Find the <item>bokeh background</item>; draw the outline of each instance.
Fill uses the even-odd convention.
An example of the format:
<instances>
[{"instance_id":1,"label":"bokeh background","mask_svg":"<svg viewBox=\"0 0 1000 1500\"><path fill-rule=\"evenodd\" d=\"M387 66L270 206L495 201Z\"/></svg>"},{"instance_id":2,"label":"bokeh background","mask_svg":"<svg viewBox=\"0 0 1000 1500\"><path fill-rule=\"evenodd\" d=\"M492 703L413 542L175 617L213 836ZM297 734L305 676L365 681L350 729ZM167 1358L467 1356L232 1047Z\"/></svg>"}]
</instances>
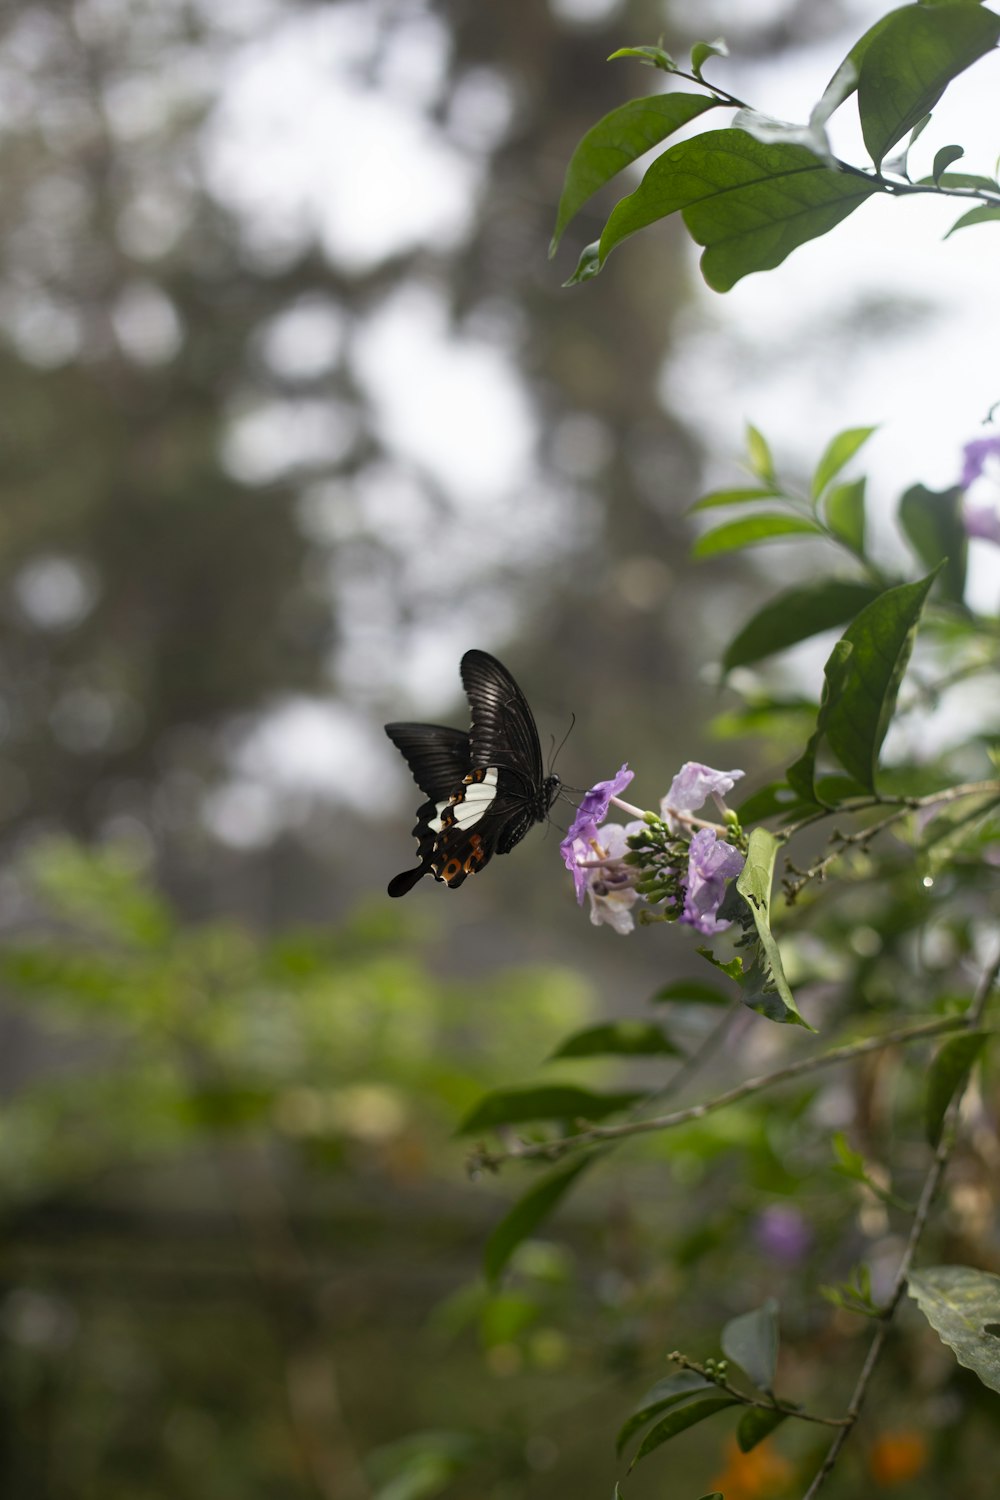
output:
<instances>
[{"instance_id":1,"label":"bokeh background","mask_svg":"<svg viewBox=\"0 0 1000 1500\"><path fill-rule=\"evenodd\" d=\"M876 5L687 0L332 0L85 0L52 6L13 1L0 16L0 1084L0 1465L4 1500L413 1499L439 1493L510 1500L611 1493L613 1426L726 1286L735 1313L774 1286L725 1259L734 1224L759 1237L794 1174L794 1143L758 1115L728 1116L664 1159L653 1148L565 1212L566 1242L533 1247L508 1292L489 1298L476 1279L480 1246L516 1182L466 1182L454 1124L486 1085L527 1081L560 1035L599 1011L631 1011L699 962L677 934L593 932L572 903L550 828L454 895L429 884L390 905L384 882L410 861L414 789L380 727L386 717L462 721L457 662L470 644L499 652L529 693L546 747L576 721L558 766L579 787L631 761L638 800L654 805L683 759L746 763L710 664L763 585L754 564L690 565L687 508L703 487L731 478L745 420L764 427L794 474L841 427L882 420L871 465L888 498L916 478L945 484L999 389L981 332L998 296L985 241L948 241L937 206L877 204L774 274L710 299L679 225L635 239L589 287L560 289L607 202L585 212L554 266L545 251L571 147L603 112L662 81L606 54L662 35L674 53L722 30L734 55L717 76L773 113L802 118ZM786 1221L787 1276L807 1275L808 1240ZM696 1220L683 1189L715 1171L713 1211ZM704 1490L712 1461L691 1446L674 1462ZM713 1017L681 1019L696 1042Z\"/></svg>"}]
</instances>

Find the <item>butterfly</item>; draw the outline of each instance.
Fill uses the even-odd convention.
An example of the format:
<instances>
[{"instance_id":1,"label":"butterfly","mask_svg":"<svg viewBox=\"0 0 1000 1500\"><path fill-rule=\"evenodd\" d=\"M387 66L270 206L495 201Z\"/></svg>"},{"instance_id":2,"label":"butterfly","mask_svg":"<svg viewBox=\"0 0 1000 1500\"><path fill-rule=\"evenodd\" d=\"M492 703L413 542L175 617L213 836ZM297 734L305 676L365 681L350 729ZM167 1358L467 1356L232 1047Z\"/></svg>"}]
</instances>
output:
<instances>
[{"instance_id":1,"label":"butterfly","mask_svg":"<svg viewBox=\"0 0 1000 1500\"><path fill-rule=\"evenodd\" d=\"M525 696L507 669L489 653L475 649L465 652L459 669L471 709L472 724L469 732L440 725L402 722L385 724L386 733L403 754L421 791L430 799L419 807L414 832L420 862L416 868L399 873L388 885L388 894L394 898L408 893L426 873L454 889L483 868L493 855L509 853L533 824L544 820L559 790L561 782L555 774L545 775L537 728Z\"/></svg>"}]
</instances>

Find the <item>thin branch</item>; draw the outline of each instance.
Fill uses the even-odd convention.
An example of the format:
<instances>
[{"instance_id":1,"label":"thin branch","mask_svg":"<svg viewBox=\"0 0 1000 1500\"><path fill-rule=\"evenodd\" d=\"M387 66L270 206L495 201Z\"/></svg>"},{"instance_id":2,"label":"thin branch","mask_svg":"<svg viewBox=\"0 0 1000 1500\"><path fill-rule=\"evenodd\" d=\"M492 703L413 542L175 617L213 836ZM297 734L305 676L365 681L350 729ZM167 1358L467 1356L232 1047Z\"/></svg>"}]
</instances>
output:
<instances>
[{"instance_id":1,"label":"thin branch","mask_svg":"<svg viewBox=\"0 0 1000 1500\"><path fill-rule=\"evenodd\" d=\"M912 1264L928 1219L930 1211L954 1146L954 1132L945 1128L923 1186L909 1235L887 1303L879 1315L879 1322L854 1389L847 1412L847 1420L835 1437L825 1458L802 1500L814 1500L836 1462L843 1446L857 1422L874 1372L889 1334L891 1322L904 1293ZM990 996L1000 974L1000 950L996 958L982 975L971 1006L962 1018L962 1029L974 1029L981 1020ZM964 1088L957 1092L949 1108L949 1120L954 1121L964 1093Z\"/></svg>"},{"instance_id":2,"label":"thin branch","mask_svg":"<svg viewBox=\"0 0 1000 1500\"><path fill-rule=\"evenodd\" d=\"M752 1397L732 1384L725 1378L675 1350L667 1357L681 1368L693 1370L745 1405L773 1413L778 1412L784 1416L836 1428L844 1426L849 1419L829 1417L807 1412L803 1409L787 1405L775 1399L767 1401Z\"/></svg>"},{"instance_id":3,"label":"thin branch","mask_svg":"<svg viewBox=\"0 0 1000 1500\"><path fill-rule=\"evenodd\" d=\"M775 835L784 843L788 843L798 832L824 818L837 815L850 815L881 807L897 807L901 815L908 811L915 811L938 804L944 805L969 796L1000 796L1000 782L994 780L964 783L932 793L919 796L874 795L870 797L846 800L835 807L819 809L790 824Z\"/></svg>"},{"instance_id":4,"label":"thin branch","mask_svg":"<svg viewBox=\"0 0 1000 1500\"><path fill-rule=\"evenodd\" d=\"M838 1047L816 1057L805 1058L769 1073L750 1078L728 1091L704 1102L658 1116L607 1126L594 1125L563 1138L537 1143L521 1143L510 1149L494 1153L481 1148L474 1153L470 1165L472 1169L496 1169L506 1161L537 1158L555 1160L580 1147L668 1129L698 1119L766 1089L826 1067L893 1046L964 1028L969 1024L966 1016L951 1016Z\"/></svg>"}]
</instances>

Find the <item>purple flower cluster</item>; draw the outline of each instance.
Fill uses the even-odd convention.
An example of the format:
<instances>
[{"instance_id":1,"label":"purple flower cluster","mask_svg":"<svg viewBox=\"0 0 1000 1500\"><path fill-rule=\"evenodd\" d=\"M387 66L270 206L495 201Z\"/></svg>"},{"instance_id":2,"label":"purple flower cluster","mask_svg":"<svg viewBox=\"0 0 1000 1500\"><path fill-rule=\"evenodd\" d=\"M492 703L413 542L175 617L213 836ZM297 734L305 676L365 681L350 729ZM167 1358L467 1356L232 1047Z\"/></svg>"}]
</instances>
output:
<instances>
[{"instance_id":1,"label":"purple flower cluster","mask_svg":"<svg viewBox=\"0 0 1000 1500\"><path fill-rule=\"evenodd\" d=\"M623 936L634 929L633 909L639 901L662 906L662 917L678 920L711 937L731 925L717 916L727 883L741 871L745 858L738 848L719 837L719 827L693 815L711 798L721 817L728 819L724 798L744 773L738 770L722 772L692 761L682 767L662 801L659 815L643 812L618 797L635 775L625 763L614 777L598 783L586 793L559 851L573 877L578 903L589 897L591 921L596 925L607 924ZM635 817L625 825L605 822L612 802Z\"/></svg>"}]
</instances>

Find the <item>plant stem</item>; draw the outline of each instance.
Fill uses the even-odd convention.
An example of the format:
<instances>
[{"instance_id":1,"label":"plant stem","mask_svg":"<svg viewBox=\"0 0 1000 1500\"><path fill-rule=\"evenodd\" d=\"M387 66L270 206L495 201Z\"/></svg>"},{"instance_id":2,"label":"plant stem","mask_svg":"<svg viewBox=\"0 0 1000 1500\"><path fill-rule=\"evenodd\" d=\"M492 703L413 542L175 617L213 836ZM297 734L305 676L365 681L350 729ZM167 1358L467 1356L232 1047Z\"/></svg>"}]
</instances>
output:
<instances>
[{"instance_id":1,"label":"plant stem","mask_svg":"<svg viewBox=\"0 0 1000 1500\"><path fill-rule=\"evenodd\" d=\"M539 1158L555 1160L580 1147L668 1129L698 1119L768 1088L823 1068L892 1046L964 1028L970 1024L966 1016L950 1016L844 1045L817 1056L805 1058L769 1073L751 1078L715 1098L670 1113L608 1126L592 1126L564 1138L538 1143L525 1143L501 1152L491 1153L482 1148L473 1156L472 1169L496 1169L506 1161Z\"/></svg>"},{"instance_id":2,"label":"plant stem","mask_svg":"<svg viewBox=\"0 0 1000 1500\"><path fill-rule=\"evenodd\" d=\"M944 1130L923 1186L909 1235L888 1300L880 1315L880 1319L853 1392L846 1416L847 1420L835 1437L803 1500L814 1500L836 1462L843 1446L857 1422L875 1369L889 1334L891 1322L904 1293L911 1266L954 1145L953 1130ZM963 1029L973 1029L979 1024L1000 971L1000 950L983 974L968 1012L961 1019ZM964 1087L956 1095L949 1108L949 1118L953 1121L964 1093Z\"/></svg>"}]
</instances>

